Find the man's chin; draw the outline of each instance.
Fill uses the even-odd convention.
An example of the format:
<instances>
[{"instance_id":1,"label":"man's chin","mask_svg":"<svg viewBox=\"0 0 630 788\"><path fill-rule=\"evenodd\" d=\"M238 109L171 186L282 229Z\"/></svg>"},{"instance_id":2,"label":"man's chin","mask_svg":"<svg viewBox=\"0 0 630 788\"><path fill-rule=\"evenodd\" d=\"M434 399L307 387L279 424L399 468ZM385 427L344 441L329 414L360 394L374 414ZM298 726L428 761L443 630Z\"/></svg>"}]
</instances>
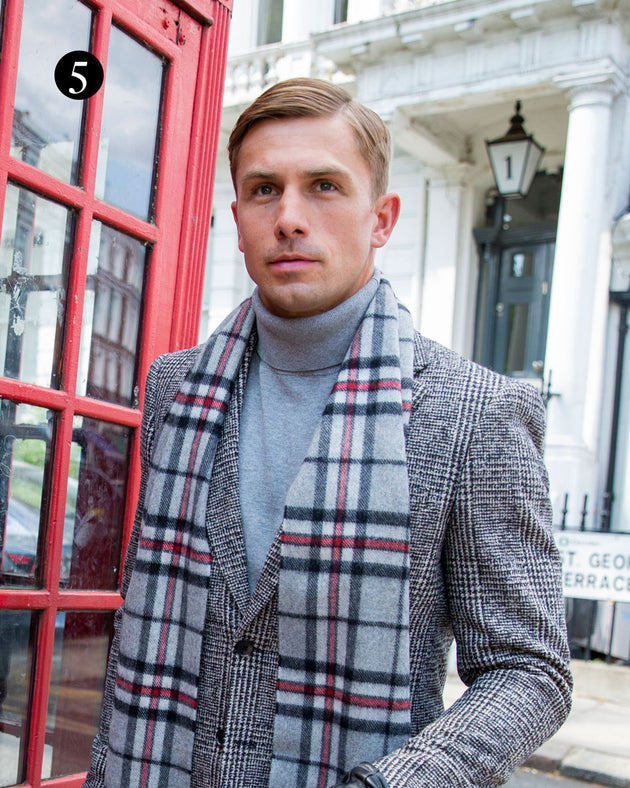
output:
<instances>
[{"instance_id":1,"label":"man's chin","mask_svg":"<svg viewBox=\"0 0 630 788\"><path fill-rule=\"evenodd\" d=\"M262 302L269 312L283 318L293 318L308 317L328 311L332 306L327 305L327 300L320 297L314 292L306 290L305 286L295 283L264 289L259 288L259 294Z\"/></svg>"}]
</instances>

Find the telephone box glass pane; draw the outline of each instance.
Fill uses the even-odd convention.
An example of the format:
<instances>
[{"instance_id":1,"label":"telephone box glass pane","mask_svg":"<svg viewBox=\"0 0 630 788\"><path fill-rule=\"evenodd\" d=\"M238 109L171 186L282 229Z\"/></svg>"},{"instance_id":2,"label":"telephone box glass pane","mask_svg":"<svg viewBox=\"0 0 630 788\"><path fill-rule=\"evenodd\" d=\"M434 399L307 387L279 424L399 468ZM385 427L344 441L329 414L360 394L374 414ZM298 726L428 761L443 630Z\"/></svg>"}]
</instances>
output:
<instances>
[{"instance_id":1,"label":"telephone box glass pane","mask_svg":"<svg viewBox=\"0 0 630 788\"><path fill-rule=\"evenodd\" d=\"M76 184L78 180L81 128L85 102L67 98L57 88L54 79L55 65L64 54L77 50L89 50L92 16L88 8L76 0L56 0L50 3L39 0L25 0L24 6L12 133L12 155L64 181Z\"/></svg>"},{"instance_id":2,"label":"telephone box glass pane","mask_svg":"<svg viewBox=\"0 0 630 788\"><path fill-rule=\"evenodd\" d=\"M0 786L8 786L24 782L25 778L28 714L29 700L32 686L34 646L36 633L33 614L25 611L0 610ZM45 751L44 759L49 754Z\"/></svg>"},{"instance_id":3,"label":"telephone box glass pane","mask_svg":"<svg viewBox=\"0 0 630 788\"><path fill-rule=\"evenodd\" d=\"M0 526L1 586L32 586L36 584L40 575L41 563L40 544L41 524L45 523L48 503L54 421L50 411L25 404L19 404L7 399L0 399Z\"/></svg>"},{"instance_id":4,"label":"telephone box glass pane","mask_svg":"<svg viewBox=\"0 0 630 788\"><path fill-rule=\"evenodd\" d=\"M92 226L84 307L77 388L77 393L127 406L133 405L135 396L135 376L139 346L139 332L147 255L147 248L142 242L95 220Z\"/></svg>"},{"instance_id":5,"label":"telephone box glass pane","mask_svg":"<svg viewBox=\"0 0 630 788\"><path fill-rule=\"evenodd\" d=\"M67 279L71 253L73 218L69 211L60 205L9 183L6 192L0 252L0 375L43 386L59 387L60 378L60 359L66 301Z\"/></svg>"},{"instance_id":6,"label":"telephone box glass pane","mask_svg":"<svg viewBox=\"0 0 630 788\"><path fill-rule=\"evenodd\" d=\"M57 777L84 771L89 767L91 741L97 733L113 616L111 612L76 612L69 611L57 613L48 713L47 729L50 754L43 762L42 779Z\"/></svg>"},{"instance_id":7,"label":"telephone box glass pane","mask_svg":"<svg viewBox=\"0 0 630 788\"><path fill-rule=\"evenodd\" d=\"M116 27L112 26L107 67L101 135L96 184L96 196L140 218L150 218L158 135L163 73L164 68L162 59Z\"/></svg>"},{"instance_id":8,"label":"telephone box glass pane","mask_svg":"<svg viewBox=\"0 0 630 788\"><path fill-rule=\"evenodd\" d=\"M119 586L119 578L129 454L132 430L116 424L83 417L75 417L68 484L64 536L64 554L61 571L61 586L65 588L94 590L116 590Z\"/></svg>"}]
</instances>

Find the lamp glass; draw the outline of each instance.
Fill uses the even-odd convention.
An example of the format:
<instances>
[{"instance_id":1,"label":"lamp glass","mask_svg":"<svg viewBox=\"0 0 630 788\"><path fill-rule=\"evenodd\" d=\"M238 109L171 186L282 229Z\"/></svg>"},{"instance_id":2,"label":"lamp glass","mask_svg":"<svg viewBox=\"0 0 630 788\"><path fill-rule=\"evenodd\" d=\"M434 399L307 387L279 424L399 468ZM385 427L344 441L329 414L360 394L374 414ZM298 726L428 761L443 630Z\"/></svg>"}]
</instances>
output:
<instances>
[{"instance_id":1,"label":"lamp glass","mask_svg":"<svg viewBox=\"0 0 630 788\"><path fill-rule=\"evenodd\" d=\"M488 153L498 191L505 197L524 197L528 191L544 151L530 136L514 140L497 140L487 144Z\"/></svg>"}]
</instances>

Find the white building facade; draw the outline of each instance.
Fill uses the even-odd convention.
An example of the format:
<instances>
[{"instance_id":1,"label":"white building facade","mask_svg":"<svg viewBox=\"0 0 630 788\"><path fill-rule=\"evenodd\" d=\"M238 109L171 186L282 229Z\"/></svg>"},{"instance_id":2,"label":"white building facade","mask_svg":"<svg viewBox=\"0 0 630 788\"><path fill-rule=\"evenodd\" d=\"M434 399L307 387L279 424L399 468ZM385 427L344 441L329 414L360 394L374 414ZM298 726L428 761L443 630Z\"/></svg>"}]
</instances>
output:
<instances>
[{"instance_id":1,"label":"white building facade","mask_svg":"<svg viewBox=\"0 0 630 788\"><path fill-rule=\"evenodd\" d=\"M401 219L388 245L378 253L377 263L411 311L417 327L428 336L483 364L530 381L547 395L547 457L556 524L630 532L630 353L624 349L630 275L630 0L454 0L426 2L407 0L235 0L204 302L202 338L252 289L238 251L230 206L233 196L225 150L226 138L239 112L272 82L292 76L315 76L335 81L380 114L389 125L394 143L390 188L402 195ZM539 171L526 200L498 198L484 143L506 133L517 100L521 100L526 129L546 149ZM626 604L616 614L630 620Z\"/></svg>"}]
</instances>

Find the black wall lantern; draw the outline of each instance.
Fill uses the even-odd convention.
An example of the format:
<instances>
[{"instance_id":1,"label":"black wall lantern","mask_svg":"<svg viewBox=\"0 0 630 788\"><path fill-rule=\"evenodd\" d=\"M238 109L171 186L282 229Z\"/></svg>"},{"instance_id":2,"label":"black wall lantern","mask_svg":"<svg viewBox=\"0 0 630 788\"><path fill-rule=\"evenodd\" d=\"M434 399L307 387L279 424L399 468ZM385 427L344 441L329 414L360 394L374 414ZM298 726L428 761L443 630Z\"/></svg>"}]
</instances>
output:
<instances>
[{"instance_id":1,"label":"black wall lantern","mask_svg":"<svg viewBox=\"0 0 630 788\"><path fill-rule=\"evenodd\" d=\"M504 136L491 141L485 141L498 192L504 197L525 197L533 179L545 149L534 140L533 136L526 133L523 126L524 118L520 115L521 103L517 101L515 107L515 113L510 122L510 128Z\"/></svg>"}]
</instances>

